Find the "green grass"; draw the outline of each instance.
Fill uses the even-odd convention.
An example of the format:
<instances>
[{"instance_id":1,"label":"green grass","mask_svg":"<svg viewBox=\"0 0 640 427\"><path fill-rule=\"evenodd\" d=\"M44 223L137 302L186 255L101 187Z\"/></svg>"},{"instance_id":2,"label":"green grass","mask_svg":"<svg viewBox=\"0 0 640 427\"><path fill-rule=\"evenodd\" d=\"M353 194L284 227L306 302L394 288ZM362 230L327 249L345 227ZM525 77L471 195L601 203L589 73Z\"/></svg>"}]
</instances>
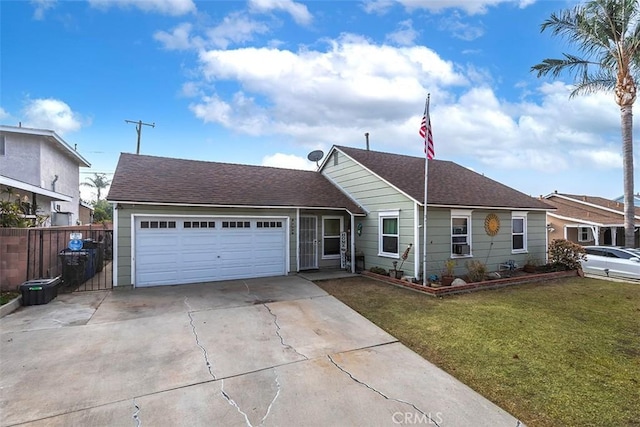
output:
<instances>
[{"instance_id":1,"label":"green grass","mask_svg":"<svg viewBox=\"0 0 640 427\"><path fill-rule=\"evenodd\" d=\"M494 402L530 426L640 426L640 285L578 278L437 298L389 285L364 277L317 282L324 289L396 337L406 345Z\"/></svg>"},{"instance_id":2,"label":"green grass","mask_svg":"<svg viewBox=\"0 0 640 427\"><path fill-rule=\"evenodd\" d=\"M3 305L9 302L20 295L16 292L3 291L1 292L0 293L0 305Z\"/></svg>"}]
</instances>

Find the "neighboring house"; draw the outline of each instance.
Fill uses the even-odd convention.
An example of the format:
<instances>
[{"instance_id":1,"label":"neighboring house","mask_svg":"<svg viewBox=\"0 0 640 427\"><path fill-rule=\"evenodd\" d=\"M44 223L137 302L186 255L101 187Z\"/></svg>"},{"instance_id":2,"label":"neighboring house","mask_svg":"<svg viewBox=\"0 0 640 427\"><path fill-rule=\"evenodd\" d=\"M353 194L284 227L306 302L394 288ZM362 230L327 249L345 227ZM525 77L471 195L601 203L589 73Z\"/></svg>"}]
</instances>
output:
<instances>
[{"instance_id":1,"label":"neighboring house","mask_svg":"<svg viewBox=\"0 0 640 427\"><path fill-rule=\"evenodd\" d=\"M635 207L635 241L630 245L626 245L624 233L624 206L622 202L592 196L565 194L555 192L543 197L545 201L555 207L556 211L548 213L548 223L550 239L566 239L584 245L630 246L639 247L640 207Z\"/></svg>"},{"instance_id":2,"label":"neighboring house","mask_svg":"<svg viewBox=\"0 0 640 427\"><path fill-rule=\"evenodd\" d=\"M23 197L27 197L32 208L32 216L41 215L47 218L43 225L75 225L79 218L80 200L79 167L90 167L90 163L53 131L0 125L0 190L4 191L8 187Z\"/></svg>"},{"instance_id":3,"label":"neighboring house","mask_svg":"<svg viewBox=\"0 0 640 427\"><path fill-rule=\"evenodd\" d=\"M362 255L366 268L377 266L389 269L394 261L402 262L401 256L410 243L412 248L402 268L407 276L421 275L424 178L424 159L337 146L332 148L317 172L125 154L121 155L107 198L114 206L114 286L152 286L278 275L312 269L354 267ZM457 262L457 274L464 274L464 261L479 260L494 271L511 258L522 265L529 258L545 261L547 244L546 215L549 205L449 161L429 160L429 188L427 274L441 274L445 259L454 258Z\"/></svg>"},{"instance_id":4,"label":"neighboring house","mask_svg":"<svg viewBox=\"0 0 640 427\"><path fill-rule=\"evenodd\" d=\"M640 207L640 193L633 195L634 206L639 207ZM613 200L620 203L624 203L624 196L617 197L619 198L617 198Z\"/></svg>"},{"instance_id":5,"label":"neighboring house","mask_svg":"<svg viewBox=\"0 0 640 427\"><path fill-rule=\"evenodd\" d=\"M94 209L91 205L81 200L79 206L79 225L88 225L93 223Z\"/></svg>"}]
</instances>

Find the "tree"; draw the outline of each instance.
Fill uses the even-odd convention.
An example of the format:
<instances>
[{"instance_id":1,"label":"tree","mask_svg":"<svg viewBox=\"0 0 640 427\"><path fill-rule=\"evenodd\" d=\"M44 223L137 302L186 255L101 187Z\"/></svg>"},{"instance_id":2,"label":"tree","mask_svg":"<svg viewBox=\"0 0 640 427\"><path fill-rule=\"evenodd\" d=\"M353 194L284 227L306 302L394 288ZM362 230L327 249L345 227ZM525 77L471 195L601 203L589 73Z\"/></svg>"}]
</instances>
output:
<instances>
[{"instance_id":1,"label":"tree","mask_svg":"<svg viewBox=\"0 0 640 427\"><path fill-rule=\"evenodd\" d=\"M94 214L93 221L96 223L112 221L113 211L113 206L105 200L98 200L93 203L94 210Z\"/></svg>"},{"instance_id":2,"label":"tree","mask_svg":"<svg viewBox=\"0 0 640 427\"><path fill-rule=\"evenodd\" d=\"M632 108L636 99L637 79L640 62L640 14L638 0L592 0L568 10L552 14L541 26L541 31L551 30L553 36L562 36L579 50L580 56L563 53L564 59L546 59L531 68L539 77L549 75L555 78L564 72L573 74L575 87L569 97L599 91L612 91L616 102L620 107L621 121L623 168L625 244L630 247L635 246L634 220L635 212L634 205L632 117Z\"/></svg>"},{"instance_id":3,"label":"tree","mask_svg":"<svg viewBox=\"0 0 640 427\"><path fill-rule=\"evenodd\" d=\"M101 194L102 190L107 188L111 183L109 179L107 179L106 174L102 173L94 173L94 177L87 178L87 182L83 182L82 185L88 186L96 189L97 193L97 200L101 200Z\"/></svg>"}]
</instances>

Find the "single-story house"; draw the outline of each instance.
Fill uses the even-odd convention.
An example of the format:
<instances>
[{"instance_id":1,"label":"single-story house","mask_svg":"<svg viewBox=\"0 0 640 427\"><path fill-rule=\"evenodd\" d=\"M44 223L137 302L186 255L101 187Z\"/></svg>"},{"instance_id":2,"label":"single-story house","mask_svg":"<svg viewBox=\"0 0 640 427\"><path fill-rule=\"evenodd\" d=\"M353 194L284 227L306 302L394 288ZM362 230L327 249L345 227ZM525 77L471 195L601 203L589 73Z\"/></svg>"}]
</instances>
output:
<instances>
[{"instance_id":1,"label":"single-story house","mask_svg":"<svg viewBox=\"0 0 640 427\"><path fill-rule=\"evenodd\" d=\"M234 279L287 274L310 269L373 267L392 268L394 260L408 276L421 277L423 256L424 158L333 146L316 172L128 154L121 155L107 198L114 206L114 286L148 286ZM441 274L446 259L456 260L456 274L465 274L465 261L478 260L494 271L509 259L522 264L530 257L544 263L547 247L546 212L552 208L541 200L533 198L450 161L429 160L427 227L427 275ZM409 245L408 257L402 259Z\"/></svg>"},{"instance_id":2,"label":"single-story house","mask_svg":"<svg viewBox=\"0 0 640 427\"><path fill-rule=\"evenodd\" d=\"M640 227L640 207L635 207L635 224L636 228L635 241L630 245L626 245L624 229L624 202L594 196L566 194L560 193L556 192L543 196L546 202L557 209L548 213L548 219L549 235L551 239L565 239L583 245L628 246L638 247L640 242L638 227Z\"/></svg>"}]
</instances>

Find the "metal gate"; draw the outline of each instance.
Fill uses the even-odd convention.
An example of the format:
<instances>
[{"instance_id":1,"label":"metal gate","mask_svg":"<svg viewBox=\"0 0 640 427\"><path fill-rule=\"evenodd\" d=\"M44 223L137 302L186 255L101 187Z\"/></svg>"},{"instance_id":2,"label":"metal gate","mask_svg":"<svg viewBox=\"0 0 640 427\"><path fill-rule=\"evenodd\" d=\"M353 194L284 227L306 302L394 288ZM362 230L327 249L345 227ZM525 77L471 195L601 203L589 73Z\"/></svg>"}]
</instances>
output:
<instances>
[{"instance_id":1,"label":"metal gate","mask_svg":"<svg viewBox=\"0 0 640 427\"><path fill-rule=\"evenodd\" d=\"M113 230L92 226L88 227L58 228L37 228L29 229L27 239L27 280L50 278L61 276L63 283L58 292L88 291L112 289L113 285L112 275L113 269ZM71 233L82 233L83 249L78 251L72 251L68 249Z\"/></svg>"},{"instance_id":2,"label":"metal gate","mask_svg":"<svg viewBox=\"0 0 640 427\"><path fill-rule=\"evenodd\" d=\"M300 262L300 270L316 269L318 268L317 239L317 217L313 216L300 216L299 239L299 244L300 252L299 256Z\"/></svg>"}]
</instances>

